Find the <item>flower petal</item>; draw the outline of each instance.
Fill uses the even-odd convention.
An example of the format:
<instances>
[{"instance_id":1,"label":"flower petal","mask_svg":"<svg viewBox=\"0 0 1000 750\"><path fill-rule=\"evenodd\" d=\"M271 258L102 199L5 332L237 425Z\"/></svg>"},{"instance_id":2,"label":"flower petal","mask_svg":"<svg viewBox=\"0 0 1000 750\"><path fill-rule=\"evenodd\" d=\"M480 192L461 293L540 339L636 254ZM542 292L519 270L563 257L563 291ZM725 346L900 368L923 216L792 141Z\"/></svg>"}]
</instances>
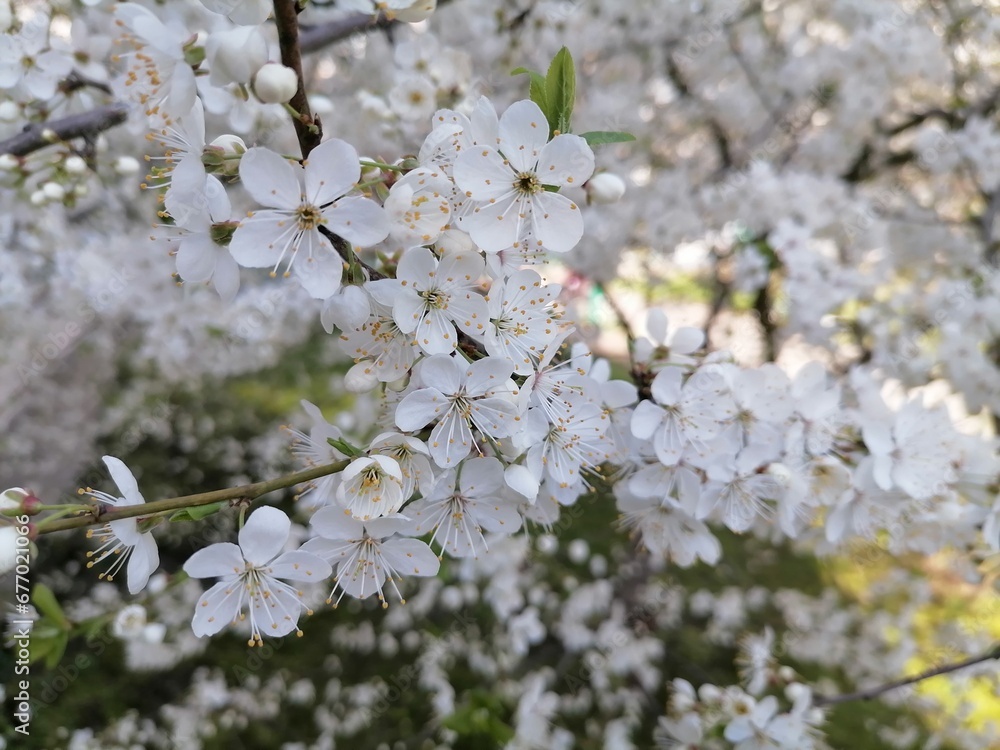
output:
<instances>
[{"instance_id":1,"label":"flower petal","mask_svg":"<svg viewBox=\"0 0 1000 750\"><path fill-rule=\"evenodd\" d=\"M291 523L287 515L274 507L264 506L253 512L239 533L239 545L246 560L253 565L264 565L276 557L281 551L288 539Z\"/></svg>"}]
</instances>

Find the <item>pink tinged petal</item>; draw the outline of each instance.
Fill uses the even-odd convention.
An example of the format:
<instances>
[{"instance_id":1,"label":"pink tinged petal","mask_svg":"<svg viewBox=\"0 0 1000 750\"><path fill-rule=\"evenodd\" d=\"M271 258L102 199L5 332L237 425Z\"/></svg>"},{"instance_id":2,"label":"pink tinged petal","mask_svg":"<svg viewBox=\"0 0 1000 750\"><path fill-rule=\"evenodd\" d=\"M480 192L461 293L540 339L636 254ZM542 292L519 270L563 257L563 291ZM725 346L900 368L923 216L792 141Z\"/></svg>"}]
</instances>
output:
<instances>
[{"instance_id":1,"label":"pink tinged petal","mask_svg":"<svg viewBox=\"0 0 1000 750\"><path fill-rule=\"evenodd\" d=\"M461 191L474 201L491 201L513 193L517 175L504 161L502 156L495 149L487 147L477 148L462 152L456 160L453 173L456 184Z\"/></svg>"},{"instance_id":2,"label":"pink tinged petal","mask_svg":"<svg viewBox=\"0 0 1000 750\"><path fill-rule=\"evenodd\" d=\"M528 225L528 215L531 210L531 205L525 198L519 198L512 193L492 203L488 203L475 207L465 218L462 228L469 233L475 243L485 252L494 253L518 247Z\"/></svg>"},{"instance_id":3,"label":"pink tinged petal","mask_svg":"<svg viewBox=\"0 0 1000 750\"><path fill-rule=\"evenodd\" d=\"M677 404L681 398L682 388L683 371L676 367L666 367L658 373L651 384L651 393L658 404L669 406Z\"/></svg>"},{"instance_id":4,"label":"pink tinged petal","mask_svg":"<svg viewBox=\"0 0 1000 750\"><path fill-rule=\"evenodd\" d=\"M110 456L104 456L103 460L124 499L124 503L119 503L119 507L127 505L136 505L144 503L144 499L140 493L135 479L132 473L120 459Z\"/></svg>"},{"instance_id":5,"label":"pink tinged petal","mask_svg":"<svg viewBox=\"0 0 1000 750\"><path fill-rule=\"evenodd\" d=\"M275 508L264 506L252 513L239 533L239 545L247 561L253 565L260 566L270 561L280 553L288 538L291 523L287 515Z\"/></svg>"},{"instance_id":6,"label":"pink tinged petal","mask_svg":"<svg viewBox=\"0 0 1000 750\"><path fill-rule=\"evenodd\" d=\"M224 581L216 584L202 595L196 605L192 626L193 633L198 637L216 634L236 619L240 612L242 597L245 590L242 583L235 579L228 582Z\"/></svg>"},{"instance_id":7,"label":"pink tinged petal","mask_svg":"<svg viewBox=\"0 0 1000 750\"><path fill-rule=\"evenodd\" d=\"M584 224L582 213L576 203L558 193L543 192L532 196L531 220L535 239L552 252L567 252L575 247L583 236Z\"/></svg>"},{"instance_id":8,"label":"pink tinged petal","mask_svg":"<svg viewBox=\"0 0 1000 750\"><path fill-rule=\"evenodd\" d=\"M321 581L332 576L332 569L329 563L320 557L305 551L297 550L283 553L268 566L268 574L279 579L309 582Z\"/></svg>"},{"instance_id":9,"label":"pink tinged petal","mask_svg":"<svg viewBox=\"0 0 1000 750\"><path fill-rule=\"evenodd\" d=\"M155 571L159 564L158 550L155 541L150 533L143 533L132 551L127 567L127 583L130 594L137 594L145 587L151 574Z\"/></svg>"},{"instance_id":10,"label":"pink tinged petal","mask_svg":"<svg viewBox=\"0 0 1000 750\"><path fill-rule=\"evenodd\" d=\"M465 378L462 366L454 357L443 355L437 355L425 359L420 365L420 382L444 394L457 394L464 383Z\"/></svg>"},{"instance_id":11,"label":"pink tinged petal","mask_svg":"<svg viewBox=\"0 0 1000 750\"><path fill-rule=\"evenodd\" d=\"M294 217L279 211L258 211L251 217L245 219L235 231L229 246L229 251L240 266L251 268L274 267L282 260L286 262L290 256L288 252L298 230Z\"/></svg>"},{"instance_id":12,"label":"pink tinged petal","mask_svg":"<svg viewBox=\"0 0 1000 750\"><path fill-rule=\"evenodd\" d=\"M433 576L437 574L441 562L428 545L418 539L402 538L389 540L382 544L382 554L386 562L400 575L425 576Z\"/></svg>"},{"instance_id":13,"label":"pink tinged petal","mask_svg":"<svg viewBox=\"0 0 1000 750\"><path fill-rule=\"evenodd\" d=\"M637 438L645 440L651 438L659 427L666 416L665 409L645 399L637 405L632 415L631 424L632 434Z\"/></svg>"},{"instance_id":14,"label":"pink tinged petal","mask_svg":"<svg viewBox=\"0 0 1000 750\"><path fill-rule=\"evenodd\" d=\"M449 403L443 394L436 388L428 387L413 392L404 397L397 406L395 417L397 427L405 432L416 431L431 422L442 417L449 407Z\"/></svg>"},{"instance_id":15,"label":"pink tinged petal","mask_svg":"<svg viewBox=\"0 0 1000 750\"><path fill-rule=\"evenodd\" d=\"M242 572L245 568L245 561L242 551L236 544L227 542L213 544L197 551L185 562L183 569L191 578L207 578L231 576Z\"/></svg>"},{"instance_id":16,"label":"pink tinged petal","mask_svg":"<svg viewBox=\"0 0 1000 750\"><path fill-rule=\"evenodd\" d=\"M549 132L548 122L538 105L529 100L522 100L511 105L500 118L498 133L500 150L516 171L533 171L542 149L548 140Z\"/></svg>"},{"instance_id":17,"label":"pink tinged petal","mask_svg":"<svg viewBox=\"0 0 1000 750\"><path fill-rule=\"evenodd\" d=\"M356 196L341 198L332 205L324 209L322 213L327 222L327 227L333 232L353 244L366 247L379 243L388 236L390 225L388 217L382 207L370 199Z\"/></svg>"},{"instance_id":18,"label":"pink tinged petal","mask_svg":"<svg viewBox=\"0 0 1000 750\"><path fill-rule=\"evenodd\" d=\"M584 139L577 135L563 134L556 137L542 147L539 157L536 174L543 184L562 186L580 186L593 175L595 164L594 153Z\"/></svg>"},{"instance_id":19,"label":"pink tinged petal","mask_svg":"<svg viewBox=\"0 0 1000 750\"><path fill-rule=\"evenodd\" d=\"M255 147L248 150L241 158L239 170L241 181L244 187L254 200L265 206L289 210L297 209L302 203L302 189L300 181L301 168L292 164L277 153L265 148Z\"/></svg>"},{"instance_id":20,"label":"pink tinged petal","mask_svg":"<svg viewBox=\"0 0 1000 750\"><path fill-rule=\"evenodd\" d=\"M357 153L351 145L340 139L331 139L322 143L311 151L305 165L305 190L307 201L313 205L320 206L327 204L348 193L359 180L361 172Z\"/></svg>"}]
</instances>

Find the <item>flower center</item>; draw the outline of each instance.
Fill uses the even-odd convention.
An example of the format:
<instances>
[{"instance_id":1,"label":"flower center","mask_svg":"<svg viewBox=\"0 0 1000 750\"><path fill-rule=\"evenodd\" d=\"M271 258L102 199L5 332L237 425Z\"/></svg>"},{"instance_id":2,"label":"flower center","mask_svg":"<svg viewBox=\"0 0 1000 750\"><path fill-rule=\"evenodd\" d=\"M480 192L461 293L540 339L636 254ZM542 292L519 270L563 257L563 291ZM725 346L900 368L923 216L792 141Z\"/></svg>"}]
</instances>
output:
<instances>
[{"instance_id":1,"label":"flower center","mask_svg":"<svg viewBox=\"0 0 1000 750\"><path fill-rule=\"evenodd\" d=\"M310 204L302 204L295 212L296 217L299 229L303 231L313 230L321 224L326 223L320 210L316 207Z\"/></svg>"},{"instance_id":2,"label":"flower center","mask_svg":"<svg viewBox=\"0 0 1000 750\"><path fill-rule=\"evenodd\" d=\"M437 290L428 290L420 293L420 295L425 302L425 306L430 309L447 309L449 296Z\"/></svg>"},{"instance_id":3,"label":"flower center","mask_svg":"<svg viewBox=\"0 0 1000 750\"><path fill-rule=\"evenodd\" d=\"M514 184L514 189L519 193L523 195L531 195L541 192L543 188L536 174L532 172L522 172L518 174Z\"/></svg>"}]
</instances>

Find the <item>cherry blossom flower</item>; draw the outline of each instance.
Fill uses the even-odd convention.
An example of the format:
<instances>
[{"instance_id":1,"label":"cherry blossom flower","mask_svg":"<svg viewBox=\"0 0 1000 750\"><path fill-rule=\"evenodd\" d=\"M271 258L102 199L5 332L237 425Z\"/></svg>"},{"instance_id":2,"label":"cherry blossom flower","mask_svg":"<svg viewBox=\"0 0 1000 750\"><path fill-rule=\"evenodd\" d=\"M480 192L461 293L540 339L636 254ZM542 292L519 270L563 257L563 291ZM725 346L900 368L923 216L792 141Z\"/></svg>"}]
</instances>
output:
<instances>
[{"instance_id":1,"label":"cherry blossom flower","mask_svg":"<svg viewBox=\"0 0 1000 750\"><path fill-rule=\"evenodd\" d=\"M394 320L400 331L413 335L420 348L428 354L448 354L456 348L458 341L455 324L471 336L482 335L488 320L487 300L476 290L485 264L480 254L469 252L444 254L440 261L426 247L415 247L405 252L398 265L395 279L385 279L369 282L365 287L376 301L392 308Z\"/></svg>"},{"instance_id":2,"label":"cherry blossom flower","mask_svg":"<svg viewBox=\"0 0 1000 750\"><path fill-rule=\"evenodd\" d=\"M249 149L240 161L240 176L244 187L255 200L269 209L253 212L241 222L231 241L230 250L238 263L246 267L272 267L275 275L282 262L286 262L286 277L293 267L298 280L313 298L324 299L335 293L340 286L343 267L341 258L318 228L325 227L348 242L364 246L373 245L387 237L389 226L382 208L369 199L357 196L346 196L360 177L360 166L356 151L344 141L330 139L314 149L304 166L295 165L269 149L260 147Z\"/></svg>"},{"instance_id":3,"label":"cherry blossom flower","mask_svg":"<svg viewBox=\"0 0 1000 750\"><path fill-rule=\"evenodd\" d=\"M176 265L179 276L187 282L212 282L222 301L231 302L235 297L240 286L239 268L228 249L228 240L237 222L230 221L232 211L227 192L217 178L209 176L204 183L204 193L197 196L174 189L165 196L164 206L182 232L177 244Z\"/></svg>"},{"instance_id":4,"label":"cherry blossom flower","mask_svg":"<svg viewBox=\"0 0 1000 750\"><path fill-rule=\"evenodd\" d=\"M341 474L341 482L337 490L336 498L340 506L356 519L366 521L383 516L395 514L407 498L403 493L403 485L402 472L398 463L393 459L383 455L373 455L368 457L361 457L354 459Z\"/></svg>"},{"instance_id":5,"label":"cherry blossom flower","mask_svg":"<svg viewBox=\"0 0 1000 750\"><path fill-rule=\"evenodd\" d=\"M419 350L411 334L403 332L397 324L389 307L373 302L370 308L370 315L366 322L352 329L344 329L340 337L341 347L344 352L353 358L357 364L365 364L366 372L372 372L380 382L391 382L403 377L408 373L416 360Z\"/></svg>"},{"instance_id":6,"label":"cherry blossom flower","mask_svg":"<svg viewBox=\"0 0 1000 750\"><path fill-rule=\"evenodd\" d=\"M557 284L543 285L541 278L535 271L528 269L514 274L504 281L495 282L488 296L489 323L486 327L484 338L486 350L492 356L508 358L513 364L515 373L519 375L532 375L548 344L560 334L559 312L555 301L561 289Z\"/></svg>"},{"instance_id":7,"label":"cherry blossom flower","mask_svg":"<svg viewBox=\"0 0 1000 750\"><path fill-rule=\"evenodd\" d=\"M435 355L421 362L419 375L425 386L407 394L397 406L395 416L396 425L405 432L416 431L431 422L436 422L429 439L430 454L439 467L454 467L473 450L473 427L486 438L493 440L510 436L520 418L512 400L505 395L516 394L516 389L510 379L512 365L507 361L490 358L480 360L465 367L454 358L446 355Z\"/></svg>"},{"instance_id":8,"label":"cherry blossom flower","mask_svg":"<svg viewBox=\"0 0 1000 750\"><path fill-rule=\"evenodd\" d=\"M101 543L98 549L87 553L88 558L97 557L87 562L88 569L101 564L110 557L112 561L108 570L100 574L99 578L111 581L126 564L127 587L131 594L137 594L145 587L150 576L160 566L157 546L150 531L140 532L137 518L133 517L110 521L98 529L87 531L88 538L95 538ZM80 491L98 501L114 508L120 508L144 504L145 501L131 472L121 460L111 456L104 456L103 460L120 492L118 497L88 488Z\"/></svg>"},{"instance_id":9,"label":"cherry blossom flower","mask_svg":"<svg viewBox=\"0 0 1000 750\"><path fill-rule=\"evenodd\" d=\"M303 399L300 404L313 423L308 435L296 429L284 428L293 436L292 453L306 468L333 463L345 459L345 455L332 446L328 440L342 440L343 435L340 429L328 423L317 406ZM341 482L341 474L330 474L309 482L297 498L308 508L315 509L334 502Z\"/></svg>"},{"instance_id":10,"label":"cherry blossom flower","mask_svg":"<svg viewBox=\"0 0 1000 750\"><path fill-rule=\"evenodd\" d=\"M335 586L327 601L336 607L346 594L362 600L375 594L383 606L387 608L386 589L390 586L401 603L405 602L397 586L404 576L434 576L438 571L440 562L428 545L420 540L398 535L406 532L409 523L400 516L378 518L363 522L332 508L324 508L313 516L311 526L318 535L304 544L302 549L322 558L335 568L334 578ZM341 592L334 601L337 588Z\"/></svg>"},{"instance_id":11,"label":"cherry blossom flower","mask_svg":"<svg viewBox=\"0 0 1000 750\"><path fill-rule=\"evenodd\" d=\"M303 592L282 581L320 582L332 575L332 569L326 561L304 550L282 551L289 537L291 524L287 516L277 509L264 506L252 513L238 534L239 545L227 542L213 544L196 551L182 567L191 578L219 578L223 579L203 593L196 606L192 627L196 636L213 635L238 619L248 617L251 631L248 645L263 645L262 635L281 637L295 630L300 635L298 621L302 611L311 612L302 600Z\"/></svg>"},{"instance_id":12,"label":"cherry blossom flower","mask_svg":"<svg viewBox=\"0 0 1000 750\"><path fill-rule=\"evenodd\" d=\"M576 203L560 193L548 191L546 187L582 186L594 171L594 155L587 143L577 135L559 134L549 142L549 129L545 117L536 103L525 100L512 104L500 118L498 147L487 145L462 152L455 163L454 176L456 183L476 205L459 223L483 250L492 252L521 247L527 232L532 232L534 245L556 252L568 252L579 242L584 230L583 217Z\"/></svg>"},{"instance_id":13,"label":"cherry blossom flower","mask_svg":"<svg viewBox=\"0 0 1000 750\"><path fill-rule=\"evenodd\" d=\"M59 84L73 69L73 59L68 50L51 47L48 31L51 19L46 15L40 14L27 23L15 34L6 33L0 36L0 89L21 89L27 100L44 102L55 96Z\"/></svg>"},{"instance_id":14,"label":"cherry blossom flower","mask_svg":"<svg viewBox=\"0 0 1000 750\"><path fill-rule=\"evenodd\" d=\"M509 535L514 533L521 527L521 517L517 509L517 504L507 499L503 465L495 457L469 459L441 476L428 496L415 501L406 507L406 515L410 520L406 527L409 533L422 535L433 532L431 542L455 557L476 557L489 549L484 531Z\"/></svg>"}]
</instances>

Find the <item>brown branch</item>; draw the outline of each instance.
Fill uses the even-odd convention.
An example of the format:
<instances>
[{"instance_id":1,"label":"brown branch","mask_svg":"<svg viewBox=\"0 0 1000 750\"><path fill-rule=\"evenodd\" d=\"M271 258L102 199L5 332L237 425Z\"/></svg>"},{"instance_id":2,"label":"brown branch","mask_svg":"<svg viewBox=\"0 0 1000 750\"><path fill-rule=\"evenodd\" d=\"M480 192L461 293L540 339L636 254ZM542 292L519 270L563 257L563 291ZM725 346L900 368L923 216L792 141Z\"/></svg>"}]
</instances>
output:
<instances>
[{"instance_id":1,"label":"brown branch","mask_svg":"<svg viewBox=\"0 0 1000 750\"><path fill-rule=\"evenodd\" d=\"M318 118L314 118L311 113L305 87L301 56L302 52L299 37L298 14L300 10L296 0L274 0L274 17L278 35L282 64L296 72L298 87L289 104L298 114L293 121L303 160L308 158L309 154L322 141L322 129Z\"/></svg>"},{"instance_id":2,"label":"brown branch","mask_svg":"<svg viewBox=\"0 0 1000 750\"><path fill-rule=\"evenodd\" d=\"M115 102L88 111L45 123L34 123L28 125L17 135L0 142L0 154L10 154L18 157L22 157L53 144L79 137L92 137L121 123L127 119L131 106L124 102Z\"/></svg>"},{"instance_id":3,"label":"brown branch","mask_svg":"<svg viewBox=\"0 0 1000 750\"><path fill-rule=\"evenodd\" d=\"M829 706L856 700L871 700L878 697L887 692L934 677L958 671L967 667L991 660L1000 659L1000 643L986 653L957 662L930 669L912 676L893 681L879 686L851 693L832 696L814 696L813 705L819 707Z\"/></svg>"}]
</instances>

